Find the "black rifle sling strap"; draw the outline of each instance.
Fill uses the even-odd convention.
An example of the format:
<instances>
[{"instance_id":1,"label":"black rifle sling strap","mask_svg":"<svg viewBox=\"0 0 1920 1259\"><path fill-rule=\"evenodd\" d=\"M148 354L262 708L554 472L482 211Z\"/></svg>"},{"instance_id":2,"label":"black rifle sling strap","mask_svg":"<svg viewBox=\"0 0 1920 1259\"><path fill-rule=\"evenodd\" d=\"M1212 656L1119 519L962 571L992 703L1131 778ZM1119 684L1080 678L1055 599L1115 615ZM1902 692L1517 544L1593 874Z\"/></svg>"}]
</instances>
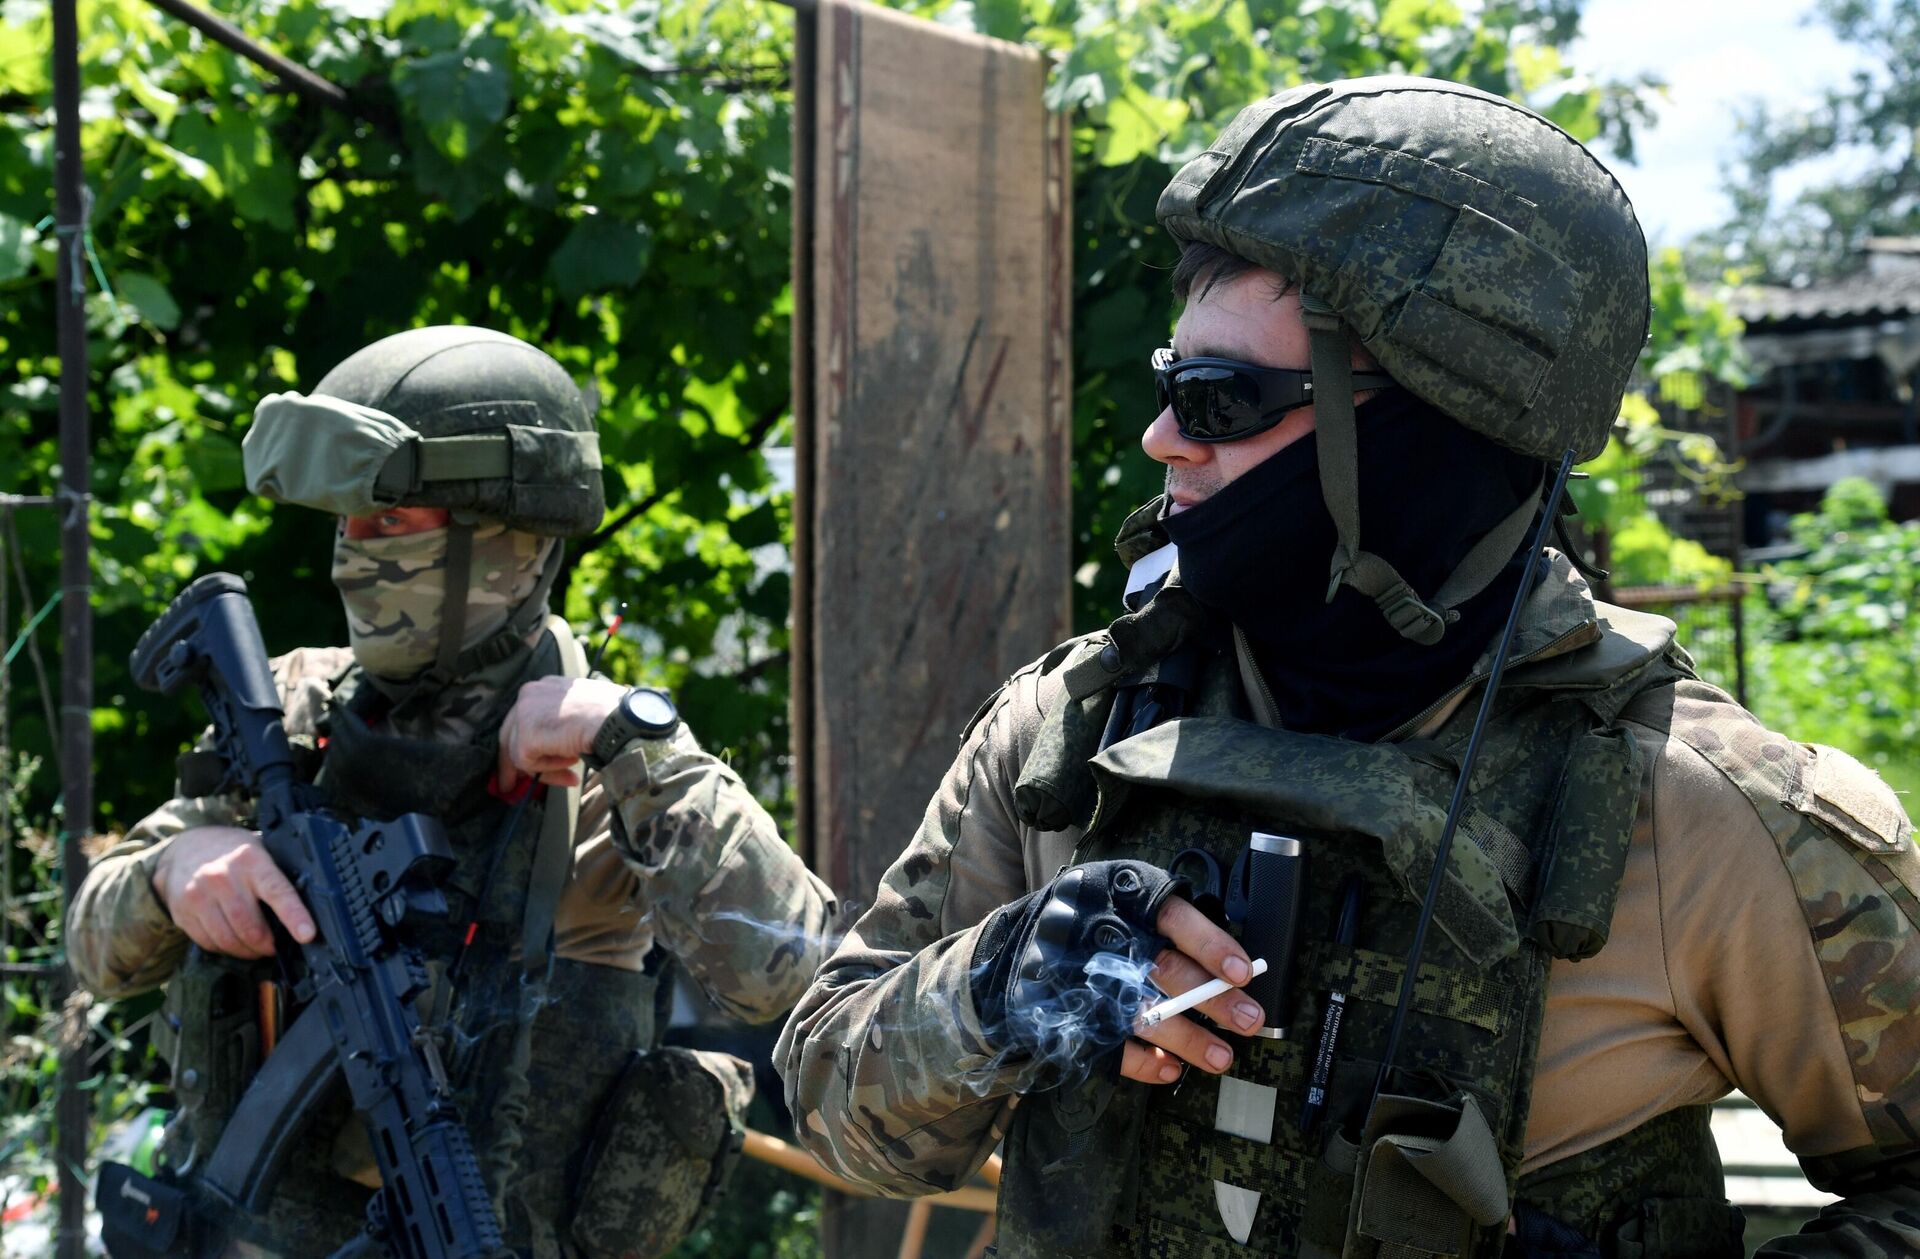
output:
<instances>
[{"instance_id":1,"label":"black rifle sling strap","mask_svg":"<svg viewBox=\"0 0 1920 1259\"><path fill-rule=\"evenodd\" d=\"M522 946L524 972L531 977L544 975L549 965L557 907L572 870L574 833L580 809L581 785L549 790L542 816L523 917ZM585 655L565 620L550 616L546 628L558 647L562 676L581 679L589 674Z\"/></svg>"}]
</instances>

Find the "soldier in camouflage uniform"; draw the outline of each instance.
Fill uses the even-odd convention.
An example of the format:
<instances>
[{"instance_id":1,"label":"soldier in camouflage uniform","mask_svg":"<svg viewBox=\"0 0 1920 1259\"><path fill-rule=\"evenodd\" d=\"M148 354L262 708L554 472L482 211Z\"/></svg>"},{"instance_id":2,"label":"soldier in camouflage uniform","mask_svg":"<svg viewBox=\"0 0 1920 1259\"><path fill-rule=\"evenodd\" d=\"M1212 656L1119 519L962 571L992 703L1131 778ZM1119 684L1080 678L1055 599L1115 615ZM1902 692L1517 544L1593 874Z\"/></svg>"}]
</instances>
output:
<instances>
[{"instance_id":1,"label":"soldier in camouflage uniform","mask_svg":"<svg viewBox=\"0 0 1920 1259\"><path fill-rule=\"evenodd\" d=\"M920 828L789 1020L777 1052L802 1140L833 1168L882 1192L910 1197L957 1186L1003 1141L1002 1256L1634 1256L1741 1256L1742 1221L1726 1200L1706 1105L1737 1086L1776 1119L1815 1183L1842 1196L1804 1233L1767 1242L1765 1255L1920 1255L1920 900L1920 863L1901 804L1871 771L1841 752L1777 736L1694 672L1666 620L1598 603L1568 557L1522 544L1539 512L1543 462L1602 449L1648 324L1644 239L1618 184L1577 142L1515 104L1454 84L1388 77L1298 88L1250 107L1163 192L1158 215L1184 251L1173 279L1185 309L1155 368L1163 405L1142 443L1166 468L1166 494L1126 522L1119 549L1132 570L1126 616L1019 671L975 716ZM1221 878L1257 831L1299 840L1307 859L1297 963L1267 1010L1240 988L1146 1030L1131 962L1169 993L1250 975L1242 937L1266 907L1223 929ZM1392 1013L1456 778L1505 618L1528 580L1505 679L1490 710L1391 1071L1382 1072ZM1344 1004L1323 1098L1306 1105L1325 1014Z\"/></svg>"},{"instance_id":2,"label":"soldier in camouflage uniform","mask_svg":"<svg viewBox=\"0 0 1920 1259\"><path fill-rule=\"evenodd\" d=\"M654 1048L661 964L678 966L729 1014L761 1022L790 1007L816 966L832 902L735 773L702 749L663 695L588 675L580 645L546 606L564 538L591 533L604 512L592 415L562 367L532 345L482 329L446 327L403 332L356 353L308 395L272 395L260 405L244 449L254 490L340 515L332 575L347 609L350 647L299 648L272 663L292 744L333 808L374 818L421 810L444 821L456 852L447 935L430 943L436 981L422 1008L461 1101L506 1240L518 1253L548 1257L658 1254L689 1228L736 1154L751 1075L735 1059ZM90 872L68 915L67 950L80 981L104 999L169 986L164 1041L181 1107L162 1148L171 1170L185 1176L212 1148L262 1046L256 981L272 974L269 914L304 941L314 922L253 831L250 801L209 790L204 751L182 758L182 793L140 821ZM329 1254L360 1228L375 1162L342 1090L283 1173L266 1218L241 1222L231 1253L299 1257Z\"/></svg>"}]
</instances>

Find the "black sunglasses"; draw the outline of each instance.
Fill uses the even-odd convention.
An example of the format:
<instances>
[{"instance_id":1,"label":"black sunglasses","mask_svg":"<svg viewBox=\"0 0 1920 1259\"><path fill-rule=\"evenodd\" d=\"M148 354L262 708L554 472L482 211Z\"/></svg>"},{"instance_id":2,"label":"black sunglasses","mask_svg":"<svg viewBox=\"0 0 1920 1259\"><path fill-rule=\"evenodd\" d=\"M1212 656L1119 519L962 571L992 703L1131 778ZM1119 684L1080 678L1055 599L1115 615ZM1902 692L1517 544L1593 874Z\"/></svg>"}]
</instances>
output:
<instances>
[{"instance_id":1,"label":"black sunglasses","mask_svg":"<svg viewBox=\"0 0 1920 1259\"><path fill-rule=\"evenodd\" d=\"M1312 371L1275 368L1225 358L1195 357L1175 360L1170 346L1154 350L1151 359L1160 409L1172 408L1180 433L1191 441L1226 442L1247 438L1278 425L1288 412L1313 403ZM1354 390L1393 387L1396 382L1386 374L1357 372L1351 377Z\"/></svg>"}]
</instances>

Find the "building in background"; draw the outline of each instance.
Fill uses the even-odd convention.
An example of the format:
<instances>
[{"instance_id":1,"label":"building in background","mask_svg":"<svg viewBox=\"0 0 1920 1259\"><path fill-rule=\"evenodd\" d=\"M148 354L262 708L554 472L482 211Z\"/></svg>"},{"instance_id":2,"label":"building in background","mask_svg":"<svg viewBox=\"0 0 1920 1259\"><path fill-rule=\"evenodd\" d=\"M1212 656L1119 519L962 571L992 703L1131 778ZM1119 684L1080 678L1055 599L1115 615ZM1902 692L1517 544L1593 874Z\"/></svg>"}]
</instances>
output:
<instances>
[{"instance_id":1,"label":"building in background","mask_svg":"<svg viewBox=\"0 0 1920 1259\"><path fill-rule=\"evenodd\" d=\"M1744 291L1733 306L1747 325L1745 344L1756 366L1756 383L1734 399L1733 448L1748 464L1736 479L1745 496L1741 508L1742 540L1747 548L1763 548L1784 539L1788 515L1816 508L1824 490L1842 477L1863 477L1880 487L1896 520L1920 517L1920 285L1920 236L1871 239L1856 270L1845 277L1799 288L1757 287Z\"/></svg>"}]
</instances>

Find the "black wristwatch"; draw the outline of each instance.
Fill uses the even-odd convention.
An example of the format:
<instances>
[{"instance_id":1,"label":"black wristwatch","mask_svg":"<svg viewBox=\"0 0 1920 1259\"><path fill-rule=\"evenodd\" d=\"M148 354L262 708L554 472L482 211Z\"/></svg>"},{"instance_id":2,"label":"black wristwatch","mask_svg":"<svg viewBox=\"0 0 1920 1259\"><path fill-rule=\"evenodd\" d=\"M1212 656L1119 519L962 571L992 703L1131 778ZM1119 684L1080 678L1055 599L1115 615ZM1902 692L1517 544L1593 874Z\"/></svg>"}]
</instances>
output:
<instances>
[{"instance_id":1,"label":"black wristwatch","mask_svg":"<svg viewBox=\"0 0 1920 1259\"><path fill-rule=\"evenodd\" d=\"M629 689L601 726L585 759L591 769L600 770L635 739L660 739L671 735L681 722L669 693L659 688L640 686Z\"/></svg>"}]
</instances>

